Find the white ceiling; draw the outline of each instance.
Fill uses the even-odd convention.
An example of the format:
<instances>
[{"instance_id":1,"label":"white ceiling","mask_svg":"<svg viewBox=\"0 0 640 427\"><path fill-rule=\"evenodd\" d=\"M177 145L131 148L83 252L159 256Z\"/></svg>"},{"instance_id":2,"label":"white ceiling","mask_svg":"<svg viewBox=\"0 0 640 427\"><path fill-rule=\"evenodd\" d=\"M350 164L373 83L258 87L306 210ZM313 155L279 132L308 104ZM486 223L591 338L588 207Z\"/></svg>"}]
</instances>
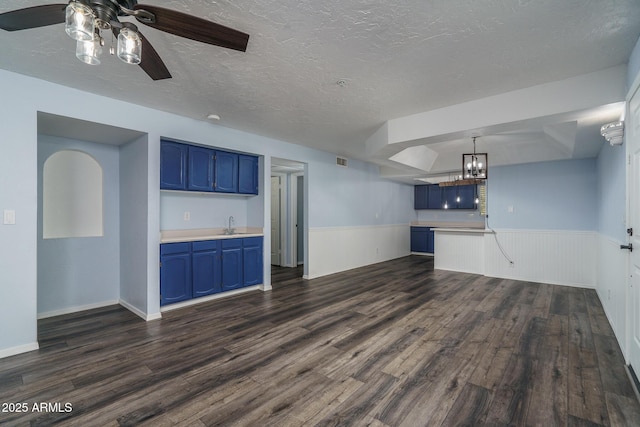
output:
<instances>
[{"instance_id":1,"label":"white ceiling","mask_svg":"<svg viewBox=\"0 0 640 427\"><path fill-rule=\"evenodd\" d=\"M264 1L150 0L143 2L189 13L251 34L245 54L184 39L140 25L142 31L164 61L174 78L153 82L139 67L126 65L114 57L105 57L99 66L87 66L74 58L75 43L64 33L63 24L15 32L0 31L0 68L67 86L201 120L211 112L222 116L218 124L404 170L405 176L423 176L459 169L460 153L469 151L472 129L466 128L458 135L433 139L426 145L414 142L411 156L431 165L428 169L387 160L408 147L384 151L384 156L366 151L366 143L384 123L405 117L625 64L640 34L640 1L634 0L404 0L391 2L384 0L294 0ZM585 115L559 118L555 121L522 121L516 129L476 129L491 156L489 164L511 164L523 161L594 157L604 142L597 131L606 116L594 121ZM0 12L49 3L35 0L4 0L0 5ZM566 150L567 137L587 141L577 149ZM431 163L429 150L439 153ZM613 121L621 109L609 114Z\"/></svg>"}]
</instances>

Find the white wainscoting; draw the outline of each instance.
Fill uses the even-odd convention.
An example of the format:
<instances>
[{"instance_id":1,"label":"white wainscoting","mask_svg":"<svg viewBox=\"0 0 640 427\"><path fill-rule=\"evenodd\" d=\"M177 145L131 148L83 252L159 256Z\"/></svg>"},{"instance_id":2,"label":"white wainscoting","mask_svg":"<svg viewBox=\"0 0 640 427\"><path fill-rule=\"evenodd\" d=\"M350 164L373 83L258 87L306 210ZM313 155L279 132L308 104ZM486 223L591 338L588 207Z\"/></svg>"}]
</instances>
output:
<instances>
[{"instance_id":1,"label":"white wainscoting","mask_svg":"<svg viewBox=\"0 0 640 427\"><path fill-rule=\"evenodd\" d=\"M596 288L597 266L597 244L596 233L591 231L551 230L496 230L496 233L485 233L485 275L489 276L535 282L591 288ZM497 243L496 238L508 256L513 262L512 266L502 253Z\"/></svg>"},{"instance_id":2,"label":"white wainscoting","mask_svg":"<svg viewBox=\"0 0 640 427\"><path fill-rule=\"evenodd\" d=\"M438 269L466 272L501 278L561 285L595 288L597 277L598 253L596 233L588 231L552 230L501 230L483 232L464 232L436 231L434 267ZM504 251L506 256L500 251L500 245Z\"/></svg>"},{"instance_id":3,"label":"white wainscoting","mask_svg":"<svg viewBox=\"0 0 640 427\"><path fill-rule=\"evenodd\" d=\"M597 241L598 253L597 292L608 319L616 336L618 342L626 358L626 324L627 276L628 252L620 249L621 242L614 241L605 236L598 235Z\"/></svg>"},{"instance_id":4,"label":"white wainscoting","mask_svg":"<svg viewBox=\"0 0 640 427\"><path fill-rule=\"evenodd\" d=\"M440 230L436 229L434 241L434 269L448 270L478 274L484 274L485 269L484 250L484 231L467 231L463 229L458 230L446 229Z\"/></svg>"},{"instance_id":5,"label":"white wainscoting","mask_svg":"<svg viewBox=\"0 0 640 427\"><path fill-rule=\"evenodd\" d=\"M308 278L310 279L401 257L410 255L410 224L395 224L393 225L384 225L349 227L325 227L309 228L309 273Z\"/></svg>"}]
</instances>

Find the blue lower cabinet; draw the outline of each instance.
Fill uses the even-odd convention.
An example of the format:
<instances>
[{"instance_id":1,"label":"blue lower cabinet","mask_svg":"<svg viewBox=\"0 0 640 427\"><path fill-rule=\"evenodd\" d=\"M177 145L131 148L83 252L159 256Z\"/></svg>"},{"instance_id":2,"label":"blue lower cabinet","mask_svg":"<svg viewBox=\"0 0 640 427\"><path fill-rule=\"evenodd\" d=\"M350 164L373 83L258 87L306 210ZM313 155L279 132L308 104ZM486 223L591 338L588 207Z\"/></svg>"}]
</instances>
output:
<instances>
[{"instance_id":1,"label":"blue lower cabinet","mask_svg":"<svg viewBox=\"0 0 640 427\"><path fill-rule=\"evenodd\" d=\"M174 244L165 244L161 245L161 264L160 287L160 305L165 305L187 300L192 298L192 279L190 243L176 243Z\"/></svg>"},{"instance_id":2,"label":"blue lower cabinet","mask_svg":"<svg viewBox=\"0 0 640 427\"><path fill-rule=\"evenodd\" d=\"M161 306L174 303L263 283L263 237L247 237L216 240L161 244L160 302Z\"/></svg>"},{"instance_id":3,"label":"blue lower cabinet","mask_svg":"<svg viewBox=\"0 0 640 427\"><path fill-rule=\"evenodd\" d=\"M193 280L192 285L194 298L214 294L222 291L221 284L221 247L219 239L218 240L205 241L193 242L192 247L192 258Z\"/></svg>"},{"instance_id":4,"label":"blue lower cabinet","mask_svg":"<svg viewBox=\"0 0 640 427\"><path fill-rule=\"evenodd\" d=\"M410 240L411 238L411 252L423 253L427 253L434 254L434 231L429 227L411 227Z\"/></svg>"},{"instance_id":5,"label":"blue lower cabinet","mask_svg":"<svg viewBox=\"0 0 640 427\"><path fill-rule=\"evenodd\" d=\"M243 239L243 277L244 286L248 286L257 285L263 283L263 237L249 237Z\"/></svg>"},{"instance_id":6,"label":"blue lower cabinet","mask_svg":"<svg viewBox=\"0 0 640 427\"><path fill-rule=\"evenodd\" d=\"M227 239L222 241L222 246L221 250L222 256L222 290L225 291L241 288L243 285L243 239Z\"/></svg>"}]
</instances>

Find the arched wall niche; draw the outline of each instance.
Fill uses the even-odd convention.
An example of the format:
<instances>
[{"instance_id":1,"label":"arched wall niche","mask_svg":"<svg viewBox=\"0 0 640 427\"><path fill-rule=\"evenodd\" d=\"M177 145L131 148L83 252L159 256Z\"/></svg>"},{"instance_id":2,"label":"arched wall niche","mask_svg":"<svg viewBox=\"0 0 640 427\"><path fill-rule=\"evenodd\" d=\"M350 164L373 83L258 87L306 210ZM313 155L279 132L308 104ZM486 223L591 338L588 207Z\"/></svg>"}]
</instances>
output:
<instances>
[{"instance_id":1,"label":"arched wall niche","mask_svg":"<svg viewBox=\"0 0 640 427\"><path fill-rule=\"evenodd\" d=\"M77 150L61 150L48 157L44 164L43 171L43 239L90 237L104 236L103 213L103 171L101 166L90 154Z\"/></svg>"}]
</instances>

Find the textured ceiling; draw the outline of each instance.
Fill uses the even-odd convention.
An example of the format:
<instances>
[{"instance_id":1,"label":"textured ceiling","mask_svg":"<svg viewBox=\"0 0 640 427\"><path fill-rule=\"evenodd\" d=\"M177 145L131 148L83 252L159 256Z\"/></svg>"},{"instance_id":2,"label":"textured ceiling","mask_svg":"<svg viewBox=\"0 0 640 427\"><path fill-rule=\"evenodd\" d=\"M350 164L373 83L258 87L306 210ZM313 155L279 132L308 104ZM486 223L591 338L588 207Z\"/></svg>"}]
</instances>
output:
<instances>
[{"instance_id":1,"label":"textured ceiling","mask_svg":"<svg viewBox=\"0 0 640 427\"><path fill-rule=\"evenodd\" d=\"M100 66L87 66L74 58L75 44L64 32L63 24L16 32L0 32L0 68L204 121L209 112L222 116L221 125L366 160L365 141L388 120L625 64L640 33L640 2L636 0L405 0L390 2L383 0L293 0L265 1L150 0L145 2L199 16L250 34L246 53L223 49L170 35L141 25L141 30L163 59L174 78L153 82L139 67L126 65L114 57L105 57ZM0 12L49 3L35 0L6 0L0 3Z\"/></svg>"}]
</instances>

